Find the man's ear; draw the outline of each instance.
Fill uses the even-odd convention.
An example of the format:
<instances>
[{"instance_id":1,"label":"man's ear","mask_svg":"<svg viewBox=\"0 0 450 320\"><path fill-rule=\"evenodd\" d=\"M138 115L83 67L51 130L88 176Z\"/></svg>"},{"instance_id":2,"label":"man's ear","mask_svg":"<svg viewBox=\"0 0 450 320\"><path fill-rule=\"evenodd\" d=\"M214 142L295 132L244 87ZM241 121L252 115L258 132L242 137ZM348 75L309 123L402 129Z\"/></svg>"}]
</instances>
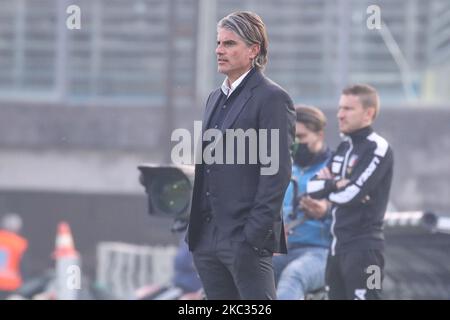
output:
<instances>
[{"instance_id":1,"label":"man's ear","mask_svg":"<svg viewBox=\"0 0 450 320\"><path fill-rule=\"evenodd\" d=\"M324 130L322 130L318 132L318 136L322 139L320 140L324 140L325 136L325 134Z\"/></svg>"},{"instance_id":2,"label":"man's ear","mask_svg":"<svg viewBox=\"0 0 450 320\"><path fill-rule=\"evenodd\" d=\"M369 108L365 108L366 113L367 117L367 120L369 120L371 124L372 123L374 119L376 110L374 107L367 107Z\"/></svg>"},{"instance_id":3,"label":"man's ear","mask_svg":"<svg viewBox=\"0 0 450 320\"><path fill-rule=\"evenodd\" d=\"M251 57L252 59L256 58L260 51L260 45L258 44L252 44L250 47Z\"/></svg>"}]
</instances>

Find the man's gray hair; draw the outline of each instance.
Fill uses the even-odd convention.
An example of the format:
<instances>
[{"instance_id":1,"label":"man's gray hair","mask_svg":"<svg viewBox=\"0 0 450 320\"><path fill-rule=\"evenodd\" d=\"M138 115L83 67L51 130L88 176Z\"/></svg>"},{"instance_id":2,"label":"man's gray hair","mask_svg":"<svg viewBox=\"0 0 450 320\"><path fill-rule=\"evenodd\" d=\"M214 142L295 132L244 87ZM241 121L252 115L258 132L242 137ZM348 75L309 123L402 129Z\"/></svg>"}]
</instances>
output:
<instances>
[{"instance_id":1,"label":"man's gray hair","mask_svg":"<svg viewBox=\"0 0 450 320\"><path fill-rule=\"evenodd\" d=\"M268 39L265 26L261 18L257 14L246 11L241 11L232 13L220 20L217 26L219 28L225 28L230 30L237 34L249 46L255 44L259 45L260 49L258 54L253 61L253 66L259 69L263 69L267 63L268 59Z\"/></svg>"}]
</instances>

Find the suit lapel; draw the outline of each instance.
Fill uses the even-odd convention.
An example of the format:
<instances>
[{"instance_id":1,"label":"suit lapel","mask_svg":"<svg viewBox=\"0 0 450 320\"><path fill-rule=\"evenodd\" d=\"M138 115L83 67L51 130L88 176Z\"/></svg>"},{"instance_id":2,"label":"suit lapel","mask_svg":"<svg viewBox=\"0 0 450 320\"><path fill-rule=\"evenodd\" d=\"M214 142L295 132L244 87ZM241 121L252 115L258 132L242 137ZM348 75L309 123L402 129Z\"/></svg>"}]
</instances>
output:
<instances>
[{"instance_id":1,"label":"suit lapel","mask_svg":"<svg viewBox=\"0 0 450 320\"><path fill-rule=\"evenodd\" d=\"M221 90L219 87L213 94L209 100L209 102L206 107L205 113L202 126L202 132L205 132L208 124L212 115L214 108L217 104L219 99L220 99L221 94Z\"/></svg>"},{"instance_id":2,"label":"suit lapel","mask_svg":"<svg viewBox=\"0 0 450 320\"><path fill-rule=\"evenodd\" d=\"M231 127L238 117L238 116L242 110L248 100L252 95L251 91L245 88L244 89L239 95L236 99L230 111L227 115L220 129L221 130L223 134L225 134L225 130Z\"/></svg>"},{"instance_id":3,"label":"suit lapel","mask_svg":"<svg viewBox=\"0 0 450 320\"><path fill-rule=\"evenodd\" d=\"M248 80L241 92L236 99L230 111L227 115L220 129L224 135L225 134L225 130L231 127L237 119L242 110L249 99L253 95L252 91L254 87L256 87L263 78L263 76L260 71L256 71Z\"/></svg>"}]
</instances>

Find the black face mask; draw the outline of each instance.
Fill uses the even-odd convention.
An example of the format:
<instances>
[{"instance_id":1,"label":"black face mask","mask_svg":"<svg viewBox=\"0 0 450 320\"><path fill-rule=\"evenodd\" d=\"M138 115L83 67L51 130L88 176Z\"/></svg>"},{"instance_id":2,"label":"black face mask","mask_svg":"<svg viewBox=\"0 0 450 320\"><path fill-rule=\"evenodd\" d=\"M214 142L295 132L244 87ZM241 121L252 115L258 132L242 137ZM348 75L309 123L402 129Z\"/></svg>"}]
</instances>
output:
<instances>
[{"instance_id":1,"label":"black face mask","mask_svg":"<svg viewBox=\"0 0 450 320\"><path fill-rule=\"evenodd\" d=\"M293 156L294 163L299 166L301 167L305 167L311 164L312 161L315 157L315 153L311 152L308 147L309 146L305 143L298 143L296 146L295 152Z\"/></svg>"}]
</instances>

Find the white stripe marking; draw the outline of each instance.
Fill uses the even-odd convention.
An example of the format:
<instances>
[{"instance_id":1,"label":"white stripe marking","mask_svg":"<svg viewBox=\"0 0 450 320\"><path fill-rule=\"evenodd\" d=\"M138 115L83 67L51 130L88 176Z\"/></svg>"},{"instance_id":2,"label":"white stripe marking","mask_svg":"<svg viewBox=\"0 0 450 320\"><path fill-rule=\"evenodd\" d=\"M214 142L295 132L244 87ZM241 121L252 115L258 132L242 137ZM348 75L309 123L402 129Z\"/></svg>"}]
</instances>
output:
<instances>
[{"instance_id":1,"label":"white stripe marking","mask_svg":"<svg viewBox=\"0 0 450 320\"><path fill-rule=\"evenodd\" d=\"M323 190L325 185L325 180L316 180L312 181L309 181L307 184L307 193L312 193L316 192L320 190Z\"/></svg>"},{"instance_id":2,"label":"white stripe marking","mask_svg":"<svg viewBox=\"0 0 450 320\"><path fill-rule=\"evenodd\" d=\"M379 156L383 158L386 154L389 146L387 141L385 139L374 132L368 136L367 139L376 143L377 147L374 153Z\"/></svg>"},{"instance_id":3,"label":"white stripe marking","mask_svg":"<svg viewBox=\"0 0 450 320\"><path fill-rule=\"evenodd\" d=\"M344 190L339 192L331 193L329 197L330 201L335 202L333 203L341 204L346 203L350 201L359 193L360 189L359 187L353 184L344 189Z\"/></svg>"}]
</instances>

